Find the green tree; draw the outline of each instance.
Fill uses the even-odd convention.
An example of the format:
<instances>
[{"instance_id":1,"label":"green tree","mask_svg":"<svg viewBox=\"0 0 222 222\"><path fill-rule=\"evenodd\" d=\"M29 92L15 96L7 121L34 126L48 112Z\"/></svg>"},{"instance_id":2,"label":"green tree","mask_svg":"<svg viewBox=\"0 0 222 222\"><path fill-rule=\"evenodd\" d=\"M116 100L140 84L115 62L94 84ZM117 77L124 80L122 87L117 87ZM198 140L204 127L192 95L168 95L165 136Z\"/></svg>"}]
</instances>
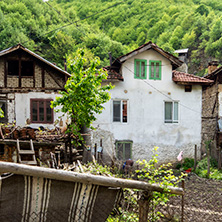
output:
<instances>
[{"instance_id":1,"label":"green tree","mask_svg":"<svg viewBox=\"0 0 222 222\"><path fill-rule=\"evenodd\" d=\"M67 133L73 135L74 139L73 141L74 145L78 146L81 141L83 141L80 131L83 126L93 129L92 122L96 120L95 114L101 113L104 107L102 105L110 99L110 96L108 92L112 88L111 84L106 84L105 86L101 86L102 80L107 78L107 73L101 69L96 69L99 64L99 59L94 59L91 63L90 67L86 68L84 65L86 61L83 50L79 50L77 54L74 59L68 59L68 68L71 72L71 76L66 83L65 90L60 92L61 97L57 97L55 101L52 102L52 107L57 108L55 107L62 106L55 111L60 111L67 115L70 120L70 122L67 127Z\"/></svg>"}]
</instances>

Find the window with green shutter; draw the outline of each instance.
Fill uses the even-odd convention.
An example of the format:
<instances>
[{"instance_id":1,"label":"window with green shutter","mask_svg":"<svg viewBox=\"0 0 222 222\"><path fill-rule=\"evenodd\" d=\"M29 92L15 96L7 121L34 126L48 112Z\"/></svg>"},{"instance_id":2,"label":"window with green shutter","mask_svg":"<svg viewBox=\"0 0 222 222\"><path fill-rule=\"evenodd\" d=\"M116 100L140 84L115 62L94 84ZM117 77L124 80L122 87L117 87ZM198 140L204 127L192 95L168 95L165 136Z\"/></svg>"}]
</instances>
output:
<instances>
[{"instance_id":1,"label":"window with green shutter","mask_svg":"<svg viewBox=\"0 0 222 222\"><path fill-rule=\"evenodd\" d=\"M161 61L151 60L149 62L149 79L157 80L161 80Z\"/></svg>"},{"instance_id":2,"label":"window with green shutter","mask_svg":"<svg viewBox=\"0 0 222 222\"><path fill-rule=\"evenodd\" d=\"M135 59L134 62L134 78L139 79L146 79L147 73L147 60L137 59Z\"/></svg>"},{"instance_id":3,"label":"window with green shutter","mask_svg":"<svg viewBox=\"0 0 222 222\"><path fill-rule=\"evenodd\" d=\"M116 141L116 153L117 159L121 160L125 160L124 161L132 158L132 146L133 142L131 141Z\"/></svg>"}]
</instances>

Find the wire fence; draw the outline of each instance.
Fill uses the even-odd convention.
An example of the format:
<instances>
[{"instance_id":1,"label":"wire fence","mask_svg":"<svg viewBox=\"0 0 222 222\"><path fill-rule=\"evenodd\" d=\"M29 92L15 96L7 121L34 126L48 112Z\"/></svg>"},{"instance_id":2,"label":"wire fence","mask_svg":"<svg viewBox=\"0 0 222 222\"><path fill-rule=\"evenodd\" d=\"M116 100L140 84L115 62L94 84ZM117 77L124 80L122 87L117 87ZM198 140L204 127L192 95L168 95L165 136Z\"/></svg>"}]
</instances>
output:
<instances>
[{"instance_id":1,"label":"wire fence","mask_svg":"<svg viewBox=\"0 0 222 222\"><path fill-rule=\"evenodd\" d=\"M200 178L194 174L190 174L184 181L184 189L185 193L183 197L177 195L170 197L170 200L164 205L159 205L156 207L152 206L155 204L151 199L149 208L148 221L159 221L168 222L166 221L179 222L222 222L222 181L218 181L210 179ZM139 197L139 192L130 190L126 190L128 191L124 191L124 198L121 199L120 204L119 210L114 217L113 221L124 221L120 214L125 214L125 218L128 214L128 219L125 221L139 221L139 207L138 203ZM129 218L132 214L136 215L130 219ZM182 183L180 185L182 188ZM118 219L121 218L122 220Z\"/></svg>"},{"instance_id":2,"label":"wire fence","mask_svg":"<svg viewBox=\"0 0 222 222\"><path fill-rule=\"evenodd\" d=\"M9 214L1 214L0 217L0 221L5 222L22 222L20 221L29 222L59 222L64 222L68 221L73 222L105 222L110 212L109 206L103 205L102 204L100 210L94 210L92 214L88 214L86 213L87 211L85 207L77 208L72 212L66 211L68 210L52 211L48 211L44 213L42 212L32 212L24 214L13 213Z\"/></svg>"},{"instance_id":3,"label":"wire fence","mask_svg":"<svg viewBox=\"0 0 222 222\"><path fill-rule=\"evenodd\" d=\"M222 221L222 181L217 181L210 179L201 178L195 175L196 174L192 174L186 178L185 183L185 190L184 201L182 201L181 197L176 196L171 198L168 204L166 209L171 213L171 218L173 214L174 215L181 215L181 222L183 217L183 221L208 222L217 222ZM184 211L182 216L182 206Z\"/></svg>"},{"instance_id":4,"label":"wire fence","mask_svg":"<svg viewBox=\"0 0 222 222\"><path fill-rule=\"evenodd\" d=\"M184 185L180 184L185 192L184 196L174 195L170 199L165 205L164 202L156 207L151 191L147 192L150 199L144 199L145 191L140 190L128 189L119 190L117 195L114 199L116 200L111 203L111 193L109 192L99 196L93 199L93 195L83 197L82 194L76 199L72 201L72 207L69 206L68 202L69 196L64 197L64 194L60 194L57 192L53 192L53 182L52 180L51 195L51 201L47 205L47 201L39 208L29 207L23 204L21 205L17 205L13 202L17 201L23 197L19 192L16 197L12 192L1 192L0 199L0 221L7 222L15 222L19 221L30 222L44 221L49 222L51 221L56 222L70 221L77 222L96 222L133 221L160 221L203 222L222 222L222 181L201 178L191 173L185 180ZM142 211L144 215L148 212L148 219L144 220L139 220ZM9 187L10 183L4 184L4 179L2 182L2 191L3 191ZM7 176L9 181L10 177L13 184L17 184L19 177L15 181L11 176ZM55 200L55 195L57 196L62 195L55 204L52 200ZM59 186L57 191L61 191L66 188L63 186ZM77 204L79 199L81 199L81 204ZM30 198L35 197L34 193ZM85 198L89 198L87 202ZM10 206L6 203L11 203Z\"/></svg>"}]
</instances>

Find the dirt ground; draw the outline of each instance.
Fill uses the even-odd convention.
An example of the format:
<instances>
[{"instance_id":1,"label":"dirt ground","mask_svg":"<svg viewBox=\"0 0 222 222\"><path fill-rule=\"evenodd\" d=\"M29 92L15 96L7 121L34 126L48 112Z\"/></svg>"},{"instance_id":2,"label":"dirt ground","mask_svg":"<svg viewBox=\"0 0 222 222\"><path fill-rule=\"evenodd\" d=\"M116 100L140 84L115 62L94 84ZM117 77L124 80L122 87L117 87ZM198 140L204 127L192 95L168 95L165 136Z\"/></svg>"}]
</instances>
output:
<instances>
[{"instance_id":1,"label":"dirt ground","mask_svg":"<svg viewBox=\"0 0 222 222\"><path fill-rule=\"evenodd\" d=\"M216 181L216 180L200 178L194 174L190 174L186 179L185 184L184 208L184 222L188 221L197 222L222 222L222 181ZM168 214L174 215L174 217L170 217L162 221L181 221L181 217L182 207L181 209L182 197L173 197L168 206Z\"/></svg>"}]
</instances>

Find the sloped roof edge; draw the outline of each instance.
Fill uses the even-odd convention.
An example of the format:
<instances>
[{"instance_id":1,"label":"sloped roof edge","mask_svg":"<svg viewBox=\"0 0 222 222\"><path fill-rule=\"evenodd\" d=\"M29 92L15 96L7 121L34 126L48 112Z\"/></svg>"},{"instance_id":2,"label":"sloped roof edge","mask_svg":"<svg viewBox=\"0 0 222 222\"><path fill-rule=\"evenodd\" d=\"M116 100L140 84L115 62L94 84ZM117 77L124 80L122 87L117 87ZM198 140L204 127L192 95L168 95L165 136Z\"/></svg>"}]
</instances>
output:
<instances>
[{"instance_id":1,"label":"sloped roof edge","mask_svg":"<svg viewBox=\"0 0 222 222\"><path fill-rule=\"evenodd\" d=\"M142 45L136 49L122 56L121 56L114 61L118 60L122 63L126 61L127 59L131 58L131 57L136 55L147 50L152 49L156 51L169 60L177 67L181 66L183 62L183 61L180 60L175 56L167 52L159 47L155 44L150 41Z\"/></svg>"},{"instance_id":2,"label":"sloped roof edge","mask_svg":"<svg viewBox=\"0 0 222 222\"><path fill-rule=\"evenodd\" d=\"M30 50L26 48L20 44L15 45L17 46L13 46L1 51L0 52L0 57L15 51L19 49L21 49L33 56L40 60L41 61L47 64L53 68L64 74L68 76L70 76L70 74L66 71L65 71L52 63L40 56Z\"/></svg>"},{"instance_id":3,"label":"sloped roof edge","mask_svg":"<svg viewBox=\"0 0 222 222\"><path fill-rule=\"evenodd\" d=\"M222 71L222 66L221 66L216 69L211 73L204 76L204 78L210 79L218 74Z\"/></svg>"},{"instance_id":4,"label":"sloped roof edge","mask_svg":"<svg viewBox=\"0 0 222 222\"><path fill-rule=\"evenodd\" d=\"M181 84L189 84L193 85L191 84L207 85L212 83L215 81L207 79L203 77L196 76L192 74L187 73L174 70L173 69L172 75L173 73L173 78L172 78L174 82Z\"/></svg>"}]
</instances>

